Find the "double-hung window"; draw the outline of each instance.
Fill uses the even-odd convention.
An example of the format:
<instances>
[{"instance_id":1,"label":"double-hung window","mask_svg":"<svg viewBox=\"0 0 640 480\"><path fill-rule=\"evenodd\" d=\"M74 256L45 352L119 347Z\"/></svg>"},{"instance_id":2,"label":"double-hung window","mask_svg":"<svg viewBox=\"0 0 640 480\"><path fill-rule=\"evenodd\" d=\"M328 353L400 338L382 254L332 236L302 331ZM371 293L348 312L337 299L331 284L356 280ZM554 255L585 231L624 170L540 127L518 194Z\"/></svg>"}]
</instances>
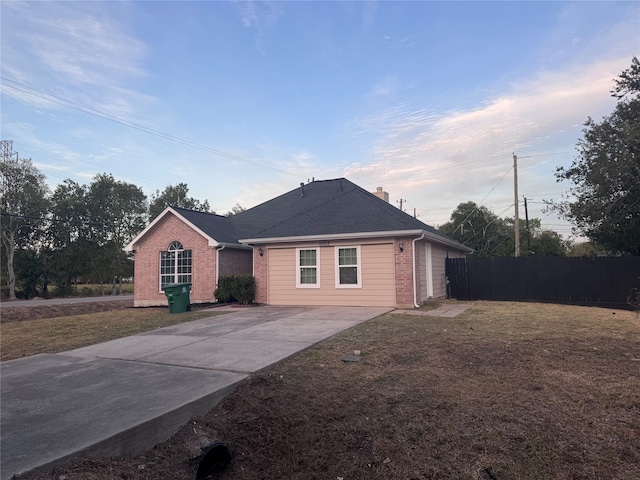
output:
<instances>
[{"instance_id":1,"label":"double-hung window","mask_svg":"<svg viewBox=\"0 0 640 480\"><path fill-rule=\"evenodd\" d=\"M353 247L335 247L336 267L336 288L361 288L362 284L361 275L361 266L360 247L355 246Z\"/></svg>"},{"instance_id":2,"label":"double-hung window","mask_svg":"<svg viewBox=\"0 0 640 480\"><path fill-rule=\"evenodd\" d=\"M177 283L192 283L192 250L185 250L180 242L174 241L169 246L167 251L160 252L160 289L166 285Z\"/></svg>"},{"instance_id":3,"label":"double-hung window","mask_svg":"<svg viewBox=\"0 0 640 480\"><path fill-rule=\"evenodd\" d=\"M297 266L296 284L297 288L320 288L319 249L315 248L306 249L296 248Z\"/></svg>"}]
</instances>

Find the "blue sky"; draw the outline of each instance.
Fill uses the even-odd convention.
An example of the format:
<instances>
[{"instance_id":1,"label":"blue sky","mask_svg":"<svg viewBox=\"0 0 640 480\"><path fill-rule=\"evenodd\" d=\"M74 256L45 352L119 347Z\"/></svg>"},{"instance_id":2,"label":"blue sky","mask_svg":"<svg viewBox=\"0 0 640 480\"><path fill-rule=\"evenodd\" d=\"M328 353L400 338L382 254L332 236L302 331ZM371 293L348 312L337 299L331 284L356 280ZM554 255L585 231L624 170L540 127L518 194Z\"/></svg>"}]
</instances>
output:
<instances>
[{"instance_id":1,"label":"blue sky","mask_svg":"<svg viewBox=\"0 0 640 480\"><path fill-rule=\"evenodd\" d=\"M249 208L310 180L345 177L371 191L382 185L395 205L402 198L407 211L433 226L446 222L457 204L467 201L481 202L501 216L513 214L513 151L519 156L519 193L532 201L529 214L567 237L571 229L555 217L541 213L543 199L557 199L570 185L555 183L555 166L570 165L586 117L599 119L611 112L616 102L609 95L614 79L640 52L640 2L25 2L1 1L2 138L14 140L14 149L44 172L52 188L67 177L83 183L104 172L142 187L147 195L180 182L188 183L190 193L223 214L237 203Z\"/></svg>"}]
</instances>

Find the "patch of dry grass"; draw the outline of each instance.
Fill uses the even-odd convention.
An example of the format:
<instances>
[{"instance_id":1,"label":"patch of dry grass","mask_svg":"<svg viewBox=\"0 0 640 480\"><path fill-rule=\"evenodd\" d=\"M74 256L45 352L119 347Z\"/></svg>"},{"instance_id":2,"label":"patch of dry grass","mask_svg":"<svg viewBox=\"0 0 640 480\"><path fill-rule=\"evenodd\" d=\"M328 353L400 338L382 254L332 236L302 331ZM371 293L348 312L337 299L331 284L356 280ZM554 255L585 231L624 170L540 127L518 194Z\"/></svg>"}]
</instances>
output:
<instances>
[{"instance_id":1,"label":"patch of dry grass","mask_svg":"<svg viewBox=\"0 0 640 480\"><path fill-rule=\"evenodd\" d=\"M217 315L221 313L209 311L194 311L177 314L169 314L167 307L161 308L133 308L27 321L4 323L0 325L0 360L4 361L40 353L55 353L127 336L158 328Z\"/></svg>"},{"instance_id":2,"label":"patch of dry grass","mask_svg":"<svg viewBox=\"0 0 640 480\"><path fill-rule=\"evenodd\" d=\"M473 308L454 319L390 315L369 321L256 375L203 418L190 423L169 441L134 459L87 460L65 465L40 478L95 479L193 479L194 468L188 459L196 430L215 431L230 445L233 461L221 478L251 480L271 478L296 479L501 479L640 479L640 321L630 312L545 304L497 302L476 302ZM355 349L362 350L362 361L344 364L341 359Z\"/></svg>"}]
</instances>

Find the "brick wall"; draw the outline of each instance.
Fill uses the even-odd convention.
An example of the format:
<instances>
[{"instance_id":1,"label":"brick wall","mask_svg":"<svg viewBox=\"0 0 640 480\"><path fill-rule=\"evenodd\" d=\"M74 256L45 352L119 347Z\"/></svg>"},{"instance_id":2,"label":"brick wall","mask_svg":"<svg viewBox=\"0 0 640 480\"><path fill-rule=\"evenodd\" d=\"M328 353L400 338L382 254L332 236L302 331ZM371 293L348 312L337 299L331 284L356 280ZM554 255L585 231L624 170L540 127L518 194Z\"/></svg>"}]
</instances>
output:
<instances>
[{"instance_id":1,"label":"brick wall","mask_svg":"<svg viewBox=\"0 0 640 480\"><path fill-rule=\"evenodd\" d=\"M227 247L219 251L219 275L242 274L253 274L253 257L252 250L232 248Z\"/></svg>"},{"instance_id":2,"label":"brick wall","mask_svg":"<svg viewBox=\"0 0 640 480\"><path fill-rule=\"evenodd\" d=\"M406 238L398 238L394 239L395 266L396 302L398 308L414 308L413 300L413 272L412 237ZM404 251L400 252L400 245L401 243Z\"/></svg>"},{"instance_id":3,"label":"brick wall","mask_svg":"<svg viewBox=\"0 0 640 480\"><path fill-rule=\"evenodd\" d=\"M256 297L255 301L258 303L267 303L268 299L268 250L265 245L254 245L253 254L253 273L256 284ZM263 256L260 256L260 249L263 249Z\"/></svg>"},{"instance_id":4,"label":"brick wall","mask_svg":"<svg viewBox=\"0 0 640 480\"><path fill-rule=\"evenodd\" d=\"M171 241L180 241L185 250L192 250L192 289L190 297L192 303L204 303L214 301L213 293L215 289L216 275L216 251L214 247L208 246L206 239L194 231L172 214L167 214L135 247L135 273L134 306L167 305L166 295L159 288L159 274L160 252L166 251Z\"/></svg>"}]
</instances>

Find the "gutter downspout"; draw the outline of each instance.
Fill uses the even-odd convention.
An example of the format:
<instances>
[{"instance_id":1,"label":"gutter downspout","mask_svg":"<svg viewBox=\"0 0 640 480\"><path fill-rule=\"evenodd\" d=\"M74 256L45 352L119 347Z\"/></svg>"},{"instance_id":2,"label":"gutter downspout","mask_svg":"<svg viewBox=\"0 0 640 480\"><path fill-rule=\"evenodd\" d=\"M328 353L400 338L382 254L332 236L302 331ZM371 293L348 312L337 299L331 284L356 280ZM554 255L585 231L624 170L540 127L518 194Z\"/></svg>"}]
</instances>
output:
<instances>
[{"instance_id":1,"label":"gutter downspout","mask_svg":"<svg viewBox=\"0 0 640 480\"><path fill-rule=\"evenodd\" d=\"M412 257L413 279L413 301L415 309L420 307L417 302L417 288L416 265L416 242L421 240L425 238L424 232L420 237L415 238L412 242Z\"/></svg>"},{"instance_id":2,"label":"gutter downspout","mask_svg":"<svg viewBox=\"0 0 640 480\"><path fill-rule=\"evenodd\" d=\"M216 271L215 288L219 287L218 286L219 276L219 262L220 258L219 253L227 247L223 244L222 246L216 249Z\"/></svg>"}]
</instances>

